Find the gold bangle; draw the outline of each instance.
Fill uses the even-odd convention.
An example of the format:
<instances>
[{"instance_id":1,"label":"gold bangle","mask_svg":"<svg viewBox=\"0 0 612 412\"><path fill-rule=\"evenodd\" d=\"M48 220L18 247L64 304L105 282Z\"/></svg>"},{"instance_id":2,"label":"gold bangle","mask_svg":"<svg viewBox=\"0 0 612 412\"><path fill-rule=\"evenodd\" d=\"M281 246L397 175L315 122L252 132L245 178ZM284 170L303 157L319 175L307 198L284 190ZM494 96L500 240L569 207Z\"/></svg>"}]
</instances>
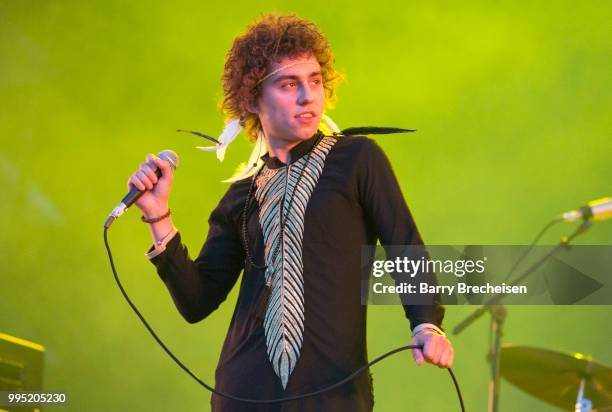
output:
<instances>
[{"instance_id":1,"label":"gold bangle","mask_svg":"<svg viewBox=\"0 0 612 412\"><path fill-rule=\"evenodd\" d=\"M424 328L413 335L413 337L414 337L421 334L427 333L431 333L439 336L446 337L446 334L442 332L441 334L438 330L431 328Z\"/></svg>"}]
</instances>

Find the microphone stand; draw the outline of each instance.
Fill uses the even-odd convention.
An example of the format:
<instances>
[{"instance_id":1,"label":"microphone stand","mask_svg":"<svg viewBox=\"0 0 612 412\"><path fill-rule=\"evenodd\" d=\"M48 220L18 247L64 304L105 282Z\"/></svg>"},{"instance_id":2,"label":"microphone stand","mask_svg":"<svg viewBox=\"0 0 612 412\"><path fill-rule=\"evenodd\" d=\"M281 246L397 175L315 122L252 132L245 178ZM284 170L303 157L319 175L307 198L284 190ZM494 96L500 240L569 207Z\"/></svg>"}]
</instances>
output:
<instances>
[{"instance_id":1,"label":"microphone stand","mask_svg":"<svg viewBox=\"0 0 612 412\"><path fill-rule=\"evenodd\" d=\"M499 302L509 293L501 293L491 298L469 315L453 329L453 334L457 335L469 326L486 312L491 314L490 332L495 336L493 347L490 349L487 357L491 365L489 384L488 412L498 412L499 396L499 371L501 344L501 338L503 335L503 324L507 314L506 308ZM563 248L569 249L569 243L577 236L585 232L592 224L590 217L583 221L579 227L569 236L563 236L558 244L548 253L537 261L512 283L509 286L514 286L518 284L529 276L547 260L553 255Z\"/></svg>"}]
</instances>

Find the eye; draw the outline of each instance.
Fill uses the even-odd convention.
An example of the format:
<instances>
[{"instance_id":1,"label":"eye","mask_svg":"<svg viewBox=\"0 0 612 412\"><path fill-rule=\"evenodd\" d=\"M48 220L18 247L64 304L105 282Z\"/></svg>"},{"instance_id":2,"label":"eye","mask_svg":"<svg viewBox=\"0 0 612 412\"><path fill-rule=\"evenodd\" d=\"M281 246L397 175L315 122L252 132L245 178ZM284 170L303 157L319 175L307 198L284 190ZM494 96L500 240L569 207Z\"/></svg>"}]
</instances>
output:
<instances>
[{"instance_id":1,"label":"eye","mask_svg":"<svg viewBox=\"0 0 612 412\"><path fill-rule=\"evenodd\" d=\"M285 89L294 87L297 84L294 82L289 82L282 84L282 86L281 87Z\"/></svg>"}]
</instances>

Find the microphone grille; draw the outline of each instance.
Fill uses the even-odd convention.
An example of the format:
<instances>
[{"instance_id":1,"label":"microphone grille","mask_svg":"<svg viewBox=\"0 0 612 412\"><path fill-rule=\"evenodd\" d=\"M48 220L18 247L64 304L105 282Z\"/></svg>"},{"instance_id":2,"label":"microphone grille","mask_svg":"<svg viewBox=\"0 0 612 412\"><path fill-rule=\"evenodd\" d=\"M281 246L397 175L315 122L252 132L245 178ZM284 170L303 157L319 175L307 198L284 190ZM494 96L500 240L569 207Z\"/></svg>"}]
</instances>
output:
<instances>
[{"instance_id":1,"label":"microphone grille","mask_svg":"<svg viewBox=\"0 0 612 412\"><path fill-rule=\"evenodd\" d=\"M179 164L179 157L174 151L167 149L158 153L158 157L169 162L171 166L173 171L176 170Z\"/></svg>"}]
</instances>

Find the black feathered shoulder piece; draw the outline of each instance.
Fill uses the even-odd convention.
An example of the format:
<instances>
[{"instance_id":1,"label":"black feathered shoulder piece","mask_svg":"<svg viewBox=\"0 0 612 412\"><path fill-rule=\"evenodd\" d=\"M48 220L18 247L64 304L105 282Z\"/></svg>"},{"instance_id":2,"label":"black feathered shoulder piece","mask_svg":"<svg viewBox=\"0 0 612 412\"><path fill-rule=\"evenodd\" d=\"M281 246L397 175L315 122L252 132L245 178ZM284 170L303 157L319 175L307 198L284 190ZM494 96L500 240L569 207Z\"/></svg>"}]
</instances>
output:
<instances>
[{"instance_id":1,"label":"black feathered shoulder piece","mask_svg":"<svg viewBox=\"0 0 612 412\"><path fill-rule=\"evenodd\" d=\"M351 136L358 135L381 134L388 134L399 133L414 132L417 130L413 129L407 129L391 127L371 127L353 127L344 129L338 133L334 133L334 135Z\"/></svg>"}]
</instances>

